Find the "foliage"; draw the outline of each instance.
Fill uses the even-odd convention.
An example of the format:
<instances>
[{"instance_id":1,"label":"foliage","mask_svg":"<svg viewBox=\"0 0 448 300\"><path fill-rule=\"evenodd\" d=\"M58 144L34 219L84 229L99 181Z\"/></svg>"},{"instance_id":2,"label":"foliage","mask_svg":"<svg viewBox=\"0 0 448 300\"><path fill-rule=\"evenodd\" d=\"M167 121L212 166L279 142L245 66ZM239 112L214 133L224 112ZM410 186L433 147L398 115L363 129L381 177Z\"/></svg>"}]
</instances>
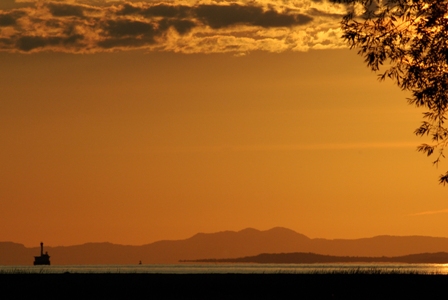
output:
<instances>
[{"instance_id":1,"label":"foliage","mask_svg":"<svg viewBox=\"0 0 448 300\"><path fill-rule=\"evenodd\" d=\"M410 91L412 95L408 100L409 104L424 108L423 121L420 127L415 130L416 136L430 136L432 143L419 145L417 150L429 156L436 154L436 158L433 163L437 166L444 156L444 150L448 143L448 129L446 125L448 104L448 0L333 0L334 2L347 4L348 10L341 23L343 31L343 39L348 42L351 48L359 48L358 53L363 56L368 67L375 71L379 71L379 79L391 78L402 90ZM444 185L448 183L448 172L439 178L439 182Z\"/></svg>"}]
</instances>

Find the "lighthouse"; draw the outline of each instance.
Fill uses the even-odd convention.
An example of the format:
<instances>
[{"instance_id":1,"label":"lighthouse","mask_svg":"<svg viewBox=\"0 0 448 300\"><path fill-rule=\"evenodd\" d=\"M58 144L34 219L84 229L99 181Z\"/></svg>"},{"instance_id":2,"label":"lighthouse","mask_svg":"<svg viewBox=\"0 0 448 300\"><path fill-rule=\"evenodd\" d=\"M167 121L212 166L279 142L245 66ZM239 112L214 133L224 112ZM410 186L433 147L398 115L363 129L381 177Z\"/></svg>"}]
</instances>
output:
<instances>
[{"instance_id":1,"label":"lighthouse","mask_svg":"<svg viewBox=\"0 0 448 300\"><path fill-rule=\"evenodd\" d=\"M43 242L40 243L41 249L41 255L39 256L35 256L34 265L50 265L50 257L47 251L44 255L43 248Z\"/></svg>"}]
</instances>

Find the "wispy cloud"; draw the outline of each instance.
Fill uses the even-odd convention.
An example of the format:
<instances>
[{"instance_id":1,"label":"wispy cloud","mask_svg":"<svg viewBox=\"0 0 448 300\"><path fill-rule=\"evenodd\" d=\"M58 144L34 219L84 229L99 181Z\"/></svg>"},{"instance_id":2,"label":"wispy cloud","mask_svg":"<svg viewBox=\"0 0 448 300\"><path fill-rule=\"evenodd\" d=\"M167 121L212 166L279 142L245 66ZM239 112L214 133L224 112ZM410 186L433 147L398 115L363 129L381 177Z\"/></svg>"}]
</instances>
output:
<instances>
[{"instance_id":1,"label":"wispy cloud","mask_svg":"<svg viewBox=\"0 0 448 300\"><path fill-rule=\"evenodd\" d=\"M448 213L448 209L445 209L441 210L431 211L427 211L411 214L408 216L417 216L428 215L439 214L443 214Z\"/></svg>"},{"instance_id":2,"label":"wispy cloud","mask_svg":"<svg viewBox=\"0 0 448 300\"><path fill-rule=\"evenodd\" d=\"M232 147L236 151L264 151L303 150L335 150L368 149L380 149L403 148L410 148L415 147L415 143L401 142L392 143L384 142L373 142L371 143L338 143L316 144L307 144L273 145L260 145L240 146Z\"/></svg>"},{"instance_id":3,"label":"wispy cloud","mask_svg":"<svg viewBox=\"0 0 448 300\"><path fill-rule=\"evenodd\" d=\"M405 148L415 148L415 143L407 142L387 143L389 142L380 142L378 143L362 143L318 144L294 144L272 145L224 145L202 146L192 146L154 147L142 149L142 152L183 153L210 152L261 152L284 151L297 151L320 150L343 150L382 149Z\"/></svg>"},{"instance_id":4,"label":"wispy cloud","mask_svg":"<svg viewBox=\"0 0 448 300\"><path fill-rule=\"evenodd\" d=\"M344 12L344 7L322 0L286 0L282 1L262 0L244 0L236 1L216 0L190 1L186 0L160 1L149 0L143 1L79 0L45 1L22 1L4 0L0 5L0 51L20 52L55 51L75 53L90 53L108 51L144 49L148 51L169 51L185 53L214 53L231 52L242 54L255 50L278 52L287 50L304 51L311 49L342 48L346 45L340 38L339 23Z\"/></svg>"}]
</instances>

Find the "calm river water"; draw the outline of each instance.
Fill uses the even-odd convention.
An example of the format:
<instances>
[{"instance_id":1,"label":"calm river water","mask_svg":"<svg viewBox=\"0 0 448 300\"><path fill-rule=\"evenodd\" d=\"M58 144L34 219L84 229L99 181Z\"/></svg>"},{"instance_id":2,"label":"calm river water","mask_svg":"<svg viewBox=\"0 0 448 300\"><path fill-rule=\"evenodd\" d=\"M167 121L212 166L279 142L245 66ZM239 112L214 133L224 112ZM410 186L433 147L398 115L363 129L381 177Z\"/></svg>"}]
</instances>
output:
<instances>
[{"instance_id":1,"label":"calm river water","mask_svg":"<svg viewBox=\"0 0 448 300\"><path fill-rule=\"evenodd\" d=\"M146 273L173 274L194 274L215 273L223 274L228 273L251 274L274 274L278 273L293 274L334 273L334 272L349 273L394 273L443 274L448 274L448 264L397 264L393 263L385 264L370 263L362 264L347 264L340 263L336 264L186 264L126 265L63 265L41 266L0 266L0 274L11 273L62 273L66 272L75 273Z\"/></svg>"}]
</instances>

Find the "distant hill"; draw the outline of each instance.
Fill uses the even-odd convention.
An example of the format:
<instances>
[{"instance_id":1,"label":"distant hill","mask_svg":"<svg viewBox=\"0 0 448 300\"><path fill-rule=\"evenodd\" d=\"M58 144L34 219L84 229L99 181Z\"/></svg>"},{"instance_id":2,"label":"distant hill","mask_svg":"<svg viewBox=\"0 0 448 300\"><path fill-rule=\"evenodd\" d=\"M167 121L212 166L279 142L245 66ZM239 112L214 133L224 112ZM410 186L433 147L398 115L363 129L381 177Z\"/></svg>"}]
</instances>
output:
<instances>
[{"instance_id":1,"label":"distant hill","mask_svg":"<svg viewBox=\"0 0 448 300\"><path fill-rule=\"evenodd\" d=\"M48 251L51 263L58 265L83 264L136 264L141 260L144 264L157 263L177 263L181 260L216 259L234 258L254 256L264 253L295 253L300 252L336 256L362 256L366 257L389 256L402 256L410 254L448 252L448 238L441 238L418 236L399 237L395 236L379 236L371 238L355 239L351 240L345 239L311 239L302 234L293 231L289 229L279 227L264 231L249 228L237 232L231 231L226 231L214 233L199 233L185 240L166 240L140 246L132 246L107 243L89 243L75 246L53 247L46 245L44 251ZM9 242L0 242L0 265L31 265L35 257L40 254L40 247L27 248L20 244Z\"/></svg>"},{"instance_id":2,"label":"distant hill","mask_svg":"<svg viewBox=\"0 0 448 300\"><path fill-rule=\"evenodd\" d=\"M327 263L409 263L437 263L441 264L448 263L448 253L444 252L437 253L424 253L393 257L388 257L384 256L380 257L344 256L334 256L311 253L285 253L269 254L265 253L254 256L244 257L238 258L216 259L184 260L180 262L211 263L255 263L296 264Z\"/></svg>"}]
</instances>

